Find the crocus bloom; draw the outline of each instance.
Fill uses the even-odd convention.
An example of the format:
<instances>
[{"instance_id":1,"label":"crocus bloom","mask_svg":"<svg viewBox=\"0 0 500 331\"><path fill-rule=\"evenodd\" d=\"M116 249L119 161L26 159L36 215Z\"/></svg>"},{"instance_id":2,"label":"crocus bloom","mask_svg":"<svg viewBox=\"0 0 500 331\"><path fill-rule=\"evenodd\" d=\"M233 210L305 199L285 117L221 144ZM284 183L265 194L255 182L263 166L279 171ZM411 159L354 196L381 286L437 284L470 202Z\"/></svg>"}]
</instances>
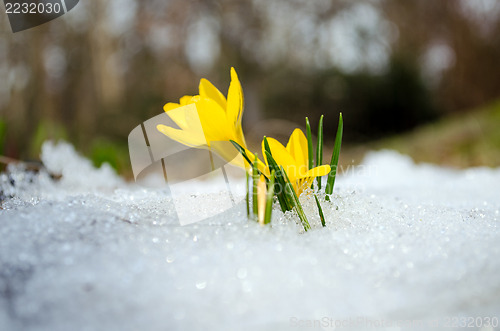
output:
<instances>
[{"instance_id":1,"label":"crocus bloom","mask_svg":"<svg viewBox=\"0 0 500 331\"><path fill-rule=\"evenodd\" d=\"M243 92L235 70L231 67L231 81L228 92L227 98L211 83L205 79L200 79L199 90L199 95L182 97L179 103L167 103L164 107L165 112L175 123L180 129L158 124L157 129L168 137L185 145L198 148L207 148L216 152L227 161L231 161L238 155L229 140L234 140L246 149L246 143L243 135L241 123L243 112Z\"/></svg>"},{"instance_id":2,"label":"crocus bloom","mask_svg":"<svg viewBox=\"0 0 500 331\"><path fill-rule=\"evenodd\" d=\"M278 140L271 138L267 138L267 139L272 156L278 165L283 167L297 195L300 195L306 188L310 187L314 179L319 176L327 175L331 170L329 165L321 165L311 169L308 166L308 146L307 139L302 131L297 128L293 132L285 148ZM263 155L265 155L264 141L262 144ZM265 160L267 164L267 156Z\"/></svg>"}]
</instances>

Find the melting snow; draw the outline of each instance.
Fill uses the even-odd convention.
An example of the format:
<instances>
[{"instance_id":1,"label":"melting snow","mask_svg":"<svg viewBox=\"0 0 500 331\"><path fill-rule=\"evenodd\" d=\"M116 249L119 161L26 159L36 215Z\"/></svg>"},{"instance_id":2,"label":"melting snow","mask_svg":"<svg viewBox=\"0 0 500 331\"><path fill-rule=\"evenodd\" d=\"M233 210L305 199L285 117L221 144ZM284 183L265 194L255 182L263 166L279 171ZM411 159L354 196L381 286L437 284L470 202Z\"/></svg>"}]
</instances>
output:
<instances>
[{"instance_id":1,"label":"melting snow","mask_svg":"<svg viewBox=\"0 0 500 331\"><path fill-rule=\"evenodd\" d=\"M453 318L499 317L500 305L500 169L478 168L458 171L430 165L417 165L408 157L389 151L373 152L367 156L362 166L348 169L338 178L334 202L322 201L328 227L321 228L313 199L302 198L306 212L310 216L313 229L304 234L292 214L283 215L275 206L272 227L262 227L246 220L244 203L200 223L179 226L168 187L148 188L125 182L106 167L95 169L69 145L45 143L42 158L49 173L63 176L55 181L44 171L31 175L20 166L12 167L0 177L0 330L323 330L343 329L348 330L404 330L453 329ZM224 181L213 179L197 183L198 210L216 209L219 195L214 189L224 190Z\"/></svg>"}]
</instances>

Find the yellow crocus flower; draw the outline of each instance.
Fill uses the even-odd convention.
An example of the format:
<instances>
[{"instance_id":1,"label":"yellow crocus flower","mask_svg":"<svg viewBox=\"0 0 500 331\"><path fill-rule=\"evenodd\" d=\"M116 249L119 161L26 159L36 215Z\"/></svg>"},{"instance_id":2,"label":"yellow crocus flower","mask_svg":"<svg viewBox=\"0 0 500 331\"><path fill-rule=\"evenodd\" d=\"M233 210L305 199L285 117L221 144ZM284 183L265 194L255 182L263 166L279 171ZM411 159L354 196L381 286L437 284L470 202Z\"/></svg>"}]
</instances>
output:
<instances>
[{"instance_id":1,"label":"yellow crocus flower","mask_svg":"<svg viewBox=\"0 0 500 331\"><path fill-rule=\"evenodd\" d=\"M229 141L233 140L242 146L246 148L246 144L241 124L244 107L244 101L242 88L235 70L231 67L231 82L228 91L227 99L214 85L204 78L200 80L199 89L199 95L193 96L183 96L178 103L168 103L164 106L164 110L180 129L158 124L157 129L166 136L187 146L198 148L206 148L214 151L228 161L233 161L237 153Z\"/></svg>"},{"instance_id":2,"label":"yellow crocus flower","mask_svg":"<svg viewBox=\"0 0 500 331\"><path fill-rule=\"evenodd\" d=\"M315 177L327 175L331 170L329 165L321 165L311 169L308 166L308 146L307 139L302 131L299 128L295 129L290 137L286 147L284 146L277 140L272 138L267 138L267 139L272 156L278 165L283 167L297 195L299 195L312 184ZM263 155L265 155L264 140L262 144ZM267 164L267 157L264 158Z\"/></svg>"}]
</instances>

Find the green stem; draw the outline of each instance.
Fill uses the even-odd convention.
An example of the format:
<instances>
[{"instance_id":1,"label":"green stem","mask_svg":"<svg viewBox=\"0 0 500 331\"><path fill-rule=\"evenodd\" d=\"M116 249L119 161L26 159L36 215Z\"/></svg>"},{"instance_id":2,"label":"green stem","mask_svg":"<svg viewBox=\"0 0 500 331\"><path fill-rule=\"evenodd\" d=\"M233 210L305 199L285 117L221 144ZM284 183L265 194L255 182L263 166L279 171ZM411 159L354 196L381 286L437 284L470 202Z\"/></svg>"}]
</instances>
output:
<instances>
[{"instance_id":1,"label":"green stem","mask_svg":"<svg viewBox=\"0 0 500 331\"><path fill-rule=\"evenodd\" d=\"M310 225L304 212L299 199L286 173L281 166L281 170L285 176L286 177L285 190L286 191L290 201L291 201L294 207L294 208L298 215L306 232L310 229L311 229Z\"/></svg>"},{"instance_id":2,"label":"green stem","mask_svg":"<svg viewBox=\"0 0 500 331\"><path fill-rule=\"evenodd\" d=\"M250 196L249 179L249 175L247 171L245 171L246 175L246 206L247 218L251 217L250 216L250 204L249 200Z\"/></svg>"},{"instance_id":3,"label":"green stem","mask_svg":"<svg viewBox=\"0 0 500 331\"><path fill-rule=\"evenodd\" d=\"M340 151L343 132L343 122L342 113L340 113L339 120L338 128L336 136L334 148L330 165L331 169L330 173L328 175L327 184L325 190L326 198L329 202L330 199L328 195L332 195L336 177L338 165Z\"/></svg>"},{"instance_id":4,"label":"green stem","mask_svg":"<svg viewBox=\"0 0 500 331\"><path fill-rule=\"evenodd\" d=\"M322 226L325 227L326 227L326 224L324 216L322 209L322 208L318 199L316 195L314 195L315 199L317 205L320 218Z\"/></svg>"},{"instance_id":5,"label":"green stem","mask_svg":"<svg viewBox=\"0 0 500 331\"><path fill-rule=\"evenodd\" d=\"M316 156L316 166L321 166L323 162L323 120L323 116L322 114L319 121L318 130ZM321 188L321 184L322 179L320 175L317 178L318 192Z\"/></svg>"},{"instance_id":6,"label":"green stem","mask_svg":"<svg viewBox=\"0 0 500 331\"><path fill-rule=\"evenodd\" d=\"M284 212L292 210L292 206L289 202L286 195L285 190L285 184L284 175L281 170L272 156L268 142L266 137L264 137L264 147L265 157L269 166L270 171L275 170L276 174L275 179L275 191L282 210Z\"/></svg>"},{"instance_id":7,"label":"green stem","mask_svg":"<svg viewBox=\"0 0 500 331\"><path fill-rule=\"evenodd\" d=\"M266 197L266 206L265 211L264 224L268 224L271 223L272 209L273 200L274 196L275 173L274 169L271 173L269 184Z\"/></svg>"},{"instance_id":8,"label":"green stem","mask_svg":"<svg viewBox=\"0 0 500 331\"><path fill-rule=\"evenodd\" d=\"M257 154L255 154L255 159L252 166L252 170L253 188L253 200L252 198L253 215L254 219L257 220L258 218L258 187L259 175L257 167Z\"/></svg>"},{"instance_id":9,"label":"green stem","mask_svg":"<svg viewBox=\"0 0 500 331\"><path fill-rule=\"evenodd\" d=\"M313 168L314 168L314 163L313 156L314 152L313 149L312 136L310 124L308 117L305 118L306 122L306 132L308 144L308 168L309 170Z\"/></svg>"}]
</instances>

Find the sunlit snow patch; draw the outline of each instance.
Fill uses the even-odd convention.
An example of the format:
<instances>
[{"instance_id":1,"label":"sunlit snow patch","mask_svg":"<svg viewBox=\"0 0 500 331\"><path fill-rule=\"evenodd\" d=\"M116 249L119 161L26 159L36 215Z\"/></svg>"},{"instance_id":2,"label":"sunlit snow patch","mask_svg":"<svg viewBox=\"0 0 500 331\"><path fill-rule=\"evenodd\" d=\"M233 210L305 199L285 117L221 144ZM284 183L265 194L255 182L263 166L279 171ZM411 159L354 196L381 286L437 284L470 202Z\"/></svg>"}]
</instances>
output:
<instances>
[{"instance_id":1,"label":"sunlit snow patch","mask_svg":"<svg viewBox=\"0 0 500 331\"><path fill-rule=\"evenodd\" d=\"M332 203L322 202L327 224L325 229L314 218L317 213L315 203L303 196L305 213L311 215L312 230L303 234L293 214L285 215L275 206L272 227L262 227L246 220L244 208L234 210L199 223L182 227L177 222L167 188L145 188L135 184L128 184L108 170L97 170L67 145L45 145L42 158L48 170L63 175L56 181L43 171L33 175L14 167L0 176L1 207L0 220L0 330L57 330L80 329L138 330L309 330L307 323L325 322L316 329L333 330L336 323L346 322L344 330L372 330L376 322L380 330L429 330L437 321L439 330L454 317L497 317L500 310L500 262L499 195L500 169L478 168L458 171L435 166L414 164L409 158L390 151L374 152L368 155L363 168L340 175ZM215 187L213 180L195 184L202 194L210 196L215 206L219 201L217 194L203 190ZM410 327L398 327L396 321L415 321Z\"/></svg>"}]
</instances>

